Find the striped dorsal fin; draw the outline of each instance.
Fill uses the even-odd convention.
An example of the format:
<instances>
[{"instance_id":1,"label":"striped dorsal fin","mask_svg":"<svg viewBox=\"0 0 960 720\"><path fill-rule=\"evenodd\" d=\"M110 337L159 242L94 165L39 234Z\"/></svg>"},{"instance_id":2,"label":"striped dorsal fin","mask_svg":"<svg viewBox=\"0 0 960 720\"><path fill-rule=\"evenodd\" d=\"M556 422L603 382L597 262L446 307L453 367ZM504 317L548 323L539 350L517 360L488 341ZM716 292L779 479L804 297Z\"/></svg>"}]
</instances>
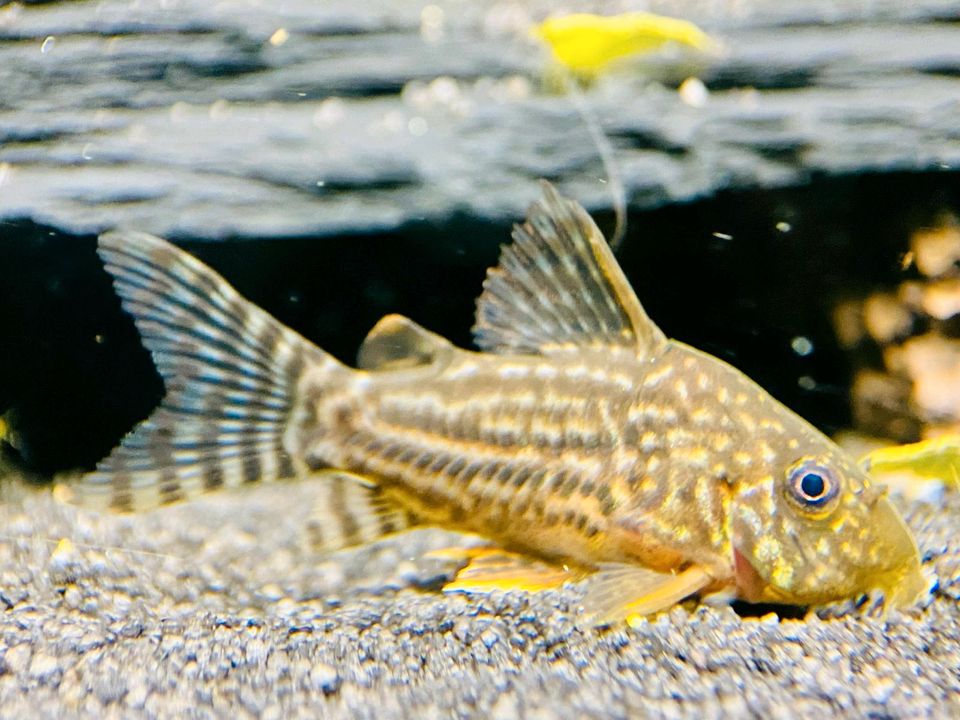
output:
<instances>
[{"instance_id":1,"label":"striped dorsal fin","mask_svg":"<svg viewBox=\"0 0 960 720\"><path fill-rule=\"evenodd\" d=\"M513 243L503 247L498 266L489 270L482 294L478 300L474 339L482 350L504 354L540 354L563 348L616 346L634 349L640 358L652 356L665 345L666 339L661 330L649 319L596 224L578 203L561 197L549 183L543 182L544 196L533 205L524 224L514 226Z\"/></svg>"},{"instance_id":2,"label":"striped dorsal fin","mask_svg":"<svg viewBox=\"0 0 960 720\"><path fill-rule=\"evenodd\" d=\"M127 312L131 314L164 382L166 394L160 407L142 423L95 469L61 494L84 506L125 511L141 510L186 499L217 488L292 477L300 472L282 440L294 406L297 383L307 366L341 367L331 357L241 297L225 280L193 257L157 237L137 232L111 232L100 237L98 251Z\"/></svg>"}]
</instances>

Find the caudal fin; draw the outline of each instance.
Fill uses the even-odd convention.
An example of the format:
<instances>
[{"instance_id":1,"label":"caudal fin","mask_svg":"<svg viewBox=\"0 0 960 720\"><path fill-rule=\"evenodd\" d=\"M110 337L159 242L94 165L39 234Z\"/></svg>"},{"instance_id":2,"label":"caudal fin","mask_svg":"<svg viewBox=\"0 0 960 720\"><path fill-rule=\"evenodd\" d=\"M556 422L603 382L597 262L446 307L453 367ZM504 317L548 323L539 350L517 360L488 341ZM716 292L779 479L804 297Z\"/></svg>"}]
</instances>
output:
<instances>
[{"instance_id":1,"label":"caudal fin","mask_svg":"<svg viewBox=\"0 0 960 720\"><path fill-rule=\"evenodd\" d=\"M190 498L217 488L288 478L298 474L297 462L284 448L284 436L294 411L294 395L301 375L307 366L338 365L334 359L241 297L224 279L193 257L157 237L137 232L111 232L100 237L98 251L127 312L132 315L165 383L166 394L160 407L140 425L95 469L66 490L71 500L86 506L124 511L141 510Z\"/></svg>"}]
</instances>

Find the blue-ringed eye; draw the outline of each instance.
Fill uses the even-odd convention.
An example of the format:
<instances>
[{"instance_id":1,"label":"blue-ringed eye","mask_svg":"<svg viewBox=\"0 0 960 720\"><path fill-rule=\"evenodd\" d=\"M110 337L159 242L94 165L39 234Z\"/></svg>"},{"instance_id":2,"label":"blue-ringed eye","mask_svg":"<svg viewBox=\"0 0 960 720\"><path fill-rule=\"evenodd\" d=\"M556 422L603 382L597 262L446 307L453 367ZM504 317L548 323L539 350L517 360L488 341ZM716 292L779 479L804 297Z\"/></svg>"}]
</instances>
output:
<instances>
[{"instance_id":1,"label":"blue-ringed eye","mask_svg":"<svg viewBox=\"0 0 960 720\"><path fill-rule=\"evenodd\" d=\"M804 461L795 465L790 469L788 477L788 488L792 498L804 506L813 509L821 508L837 496L839 489L839 483L835 474L831 469L819 463L811 461Z\"/></svg>"}]
</instances>

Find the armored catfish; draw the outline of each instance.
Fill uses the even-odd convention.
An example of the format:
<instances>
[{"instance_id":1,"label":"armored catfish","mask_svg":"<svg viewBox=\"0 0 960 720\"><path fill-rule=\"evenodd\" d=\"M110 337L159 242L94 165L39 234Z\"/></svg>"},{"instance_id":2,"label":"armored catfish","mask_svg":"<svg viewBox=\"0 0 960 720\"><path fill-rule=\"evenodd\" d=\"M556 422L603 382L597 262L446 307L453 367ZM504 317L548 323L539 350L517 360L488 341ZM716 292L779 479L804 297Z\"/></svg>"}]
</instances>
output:
<instances>
[{"instance_id":1,"label":"armored catfish","mask_svg":"<svg viewBox=\"0 0 960 720\"><path fill-rule=\"evenodd\" d=\"M360 349L357 369L349 368L239 296L221 277L189 255L158 238L137 232L109 232L99 240L99 252L166 385L161 406L70 491L80 504L129 511L180 501L217 488L315 475L324 488L315 531L323 548L351 546L416 525L433 525L481 534L506 551L505 560L467 568L453 586L469 590L511 578L537 575L524 556L553 564L558 578L586 578L585 608L597 624L654 612L691 595L721 592L744 600L812 605L880 589L894 608L915 604L927 588L914 538L886 496L835 444L732 366L675 340L669 340L647 316L601 233L583 208L546 187L483 284L473 333L480 352L462 350L400 315L387 316L372 330Z\"/></svg>"}]
</instances>

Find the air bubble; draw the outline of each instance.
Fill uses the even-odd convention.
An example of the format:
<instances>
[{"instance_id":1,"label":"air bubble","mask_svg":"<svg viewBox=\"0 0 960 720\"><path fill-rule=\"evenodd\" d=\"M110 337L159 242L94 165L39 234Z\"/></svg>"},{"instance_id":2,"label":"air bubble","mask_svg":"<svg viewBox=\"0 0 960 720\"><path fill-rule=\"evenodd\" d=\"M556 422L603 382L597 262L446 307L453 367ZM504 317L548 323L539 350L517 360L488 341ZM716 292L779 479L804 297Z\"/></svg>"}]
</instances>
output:
<instances>
[{"instance_id":1,"label":"air bubble","mask_svg":"<svg viewBox=\"0 0 960 720\"><path fill-rule=\"evenodd\" d=\"M792 338L791 345L792 350L798 355L802 357L809 356L814 350L814 346L811 340L803 335Z\"/></svg>"}]
</instances>

